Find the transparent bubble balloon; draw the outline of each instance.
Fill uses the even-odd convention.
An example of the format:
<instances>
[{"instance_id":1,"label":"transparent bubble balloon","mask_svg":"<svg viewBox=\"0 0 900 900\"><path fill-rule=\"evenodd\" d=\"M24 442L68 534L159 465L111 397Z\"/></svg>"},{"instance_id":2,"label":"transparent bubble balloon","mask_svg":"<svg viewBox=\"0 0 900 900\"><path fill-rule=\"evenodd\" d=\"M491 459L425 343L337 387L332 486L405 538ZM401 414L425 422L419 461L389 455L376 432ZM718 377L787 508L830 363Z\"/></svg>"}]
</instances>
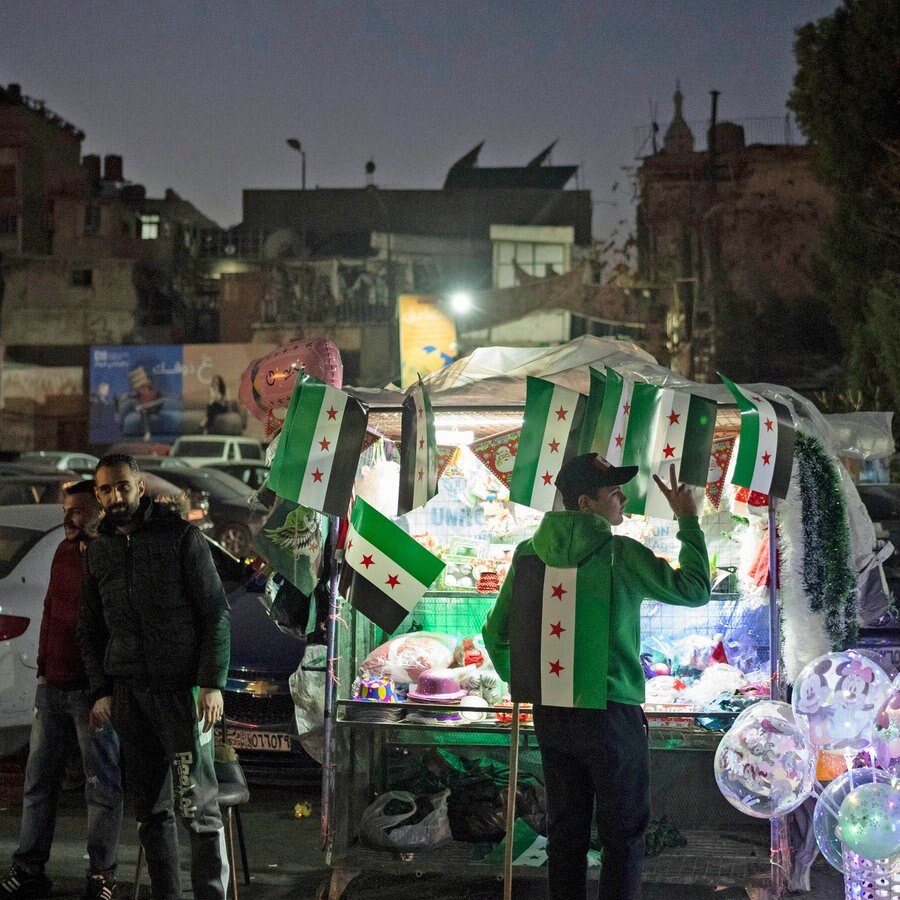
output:
<instances>
[{"instance_id":1,"label":"transparent bubble balloon","mask_svg":"<svg viewBox=\"0 0 900 900\"><path fill-rule=\"evenodd\" d=\"M714 772L717 785L728 802L747 815L767 819L784 815L799 806L812 792L815 781L815 756L802 727L797 723L789 704L777 701L761 701L743 711L721 740L714 759Z\"/></svg>"},{"instance_id":2,"label":"transparent bubble balloon","mask_svg":"<svg viewBox=\"0 0 900 900\"><path fill-rule=\"evenodd\" d=\"M855 650L826 654L810 662L800 673L794 683L792 698L792 707L797 720L804 723L811 743L815 748L850 754L869 748L872 744L875 716L887 697L891 686L887 675L879 664L871 658Z\"/></svg>"},{"instance_id":3,"label":"transparent bubble balloon","mask_svg":"<svg viewBox=\"0 0 900 900\"><path fill-rule=\"evenodd\" d=\"M837 832L838 820L842 804L847 796L856 788L865 784L875 783L891 785L897 780L889 773L877 768L858 768L843 774L831 782L820 795L816 803L813 819L813 829L819 849L828 862L837 870L843 872L843 864L841 840Z\"/></svg>"},{"instance_id":4,"label":"transparent bubble balloon","mask_svg":"<svg viewBox=\"0 0 900 900\"><path fill-rule=\"evenodd\" d=\"M900 685L896 678L890 692L875 715L873 748L875 759L880 767L894 771L900 762Z\"/></svg>"},{"instance_id":5,"label":"transparent bubble balloon","mask_svg":"<svg viewBox=\"0 0 900 900\"><path fill-rule=\"evenodd\" d=\"M878 860L892 857L900 853L900 788L892 784L873 782L857 786L845 797L839 809L837 835L843 844L867 859Z\"/></svg>"}]
</instances>

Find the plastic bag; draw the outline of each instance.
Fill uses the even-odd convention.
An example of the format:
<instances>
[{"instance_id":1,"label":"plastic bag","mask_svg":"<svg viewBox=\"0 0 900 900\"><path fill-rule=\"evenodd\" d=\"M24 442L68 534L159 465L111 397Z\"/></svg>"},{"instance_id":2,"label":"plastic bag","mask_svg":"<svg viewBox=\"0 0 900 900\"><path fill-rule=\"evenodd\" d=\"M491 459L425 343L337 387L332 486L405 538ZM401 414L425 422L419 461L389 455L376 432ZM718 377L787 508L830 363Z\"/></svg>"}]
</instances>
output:
<instances>
[{"instance_id":1,"label":"plastic bag","mask_svg":"<svg viewBox=\"0 0 900 900\"><path fill-rule=\"evenodd\" d=\"M361 840L371 846L384 849L411 850L433 848L452 840L446 802L451 791L445 790L437 794L417 800L411 793L404 791L389 791L382 794L373 801L362 814L359 831ZM422 805L430 803L431 808L420 821L410 824L401 824L413 818ZM390 805L401 810L395 813L387 813L386 808Z\"/></svg>"},{"instance_id":2,"label":"plastic bag","mask_svg":"<svg viewBox=\"0 0 900 900\"><path fill-rule=\"evenodd\" d=\"M360 665L358 673L362 676L388 675L399 685L418 682L421 672L430 669L443 669L451 666L457 642L455 638L449 635L433 632L411 632L391 639L373 650Z\"/></svg>"},{"instance_id":3,"label":"plastic bag","mask_svg":"<svg viewBox=\"0 0 900 900\"><path fill-rule=\"evenodd\" d=\"M301 744L306 752L320 764L324 759L324 713L325 685L327 670L327 654L325 645L311 644L306 647L300 666L289 678L289 685L294 705L295 719Z\"/></svg>"}]
</instances>

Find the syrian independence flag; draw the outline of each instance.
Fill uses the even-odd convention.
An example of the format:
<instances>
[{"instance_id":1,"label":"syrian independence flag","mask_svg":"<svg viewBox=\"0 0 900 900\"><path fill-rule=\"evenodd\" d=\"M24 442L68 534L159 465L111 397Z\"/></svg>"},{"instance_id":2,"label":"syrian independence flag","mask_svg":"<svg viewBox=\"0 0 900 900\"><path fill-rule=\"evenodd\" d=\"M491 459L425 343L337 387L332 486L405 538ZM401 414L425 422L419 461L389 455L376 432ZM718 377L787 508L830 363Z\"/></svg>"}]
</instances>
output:
<instances>
[{"instance_id":1,"label":"syrian independence flag","mask_svg":"<svg viewBox=\"0 0 900 900\"><path fill-rule=\"evenodd\" d=\"M631 430L632 408L632 400L635 384L632 380L625 378L613 369L607 367L602 401L589 449L583 452L596 452L614 466L622 466L627 441L639 441L646 438L646 431L650 421L640 417L638 423L643 430L639 432L638 427ZM595 387L595 383L592 379L592 391ZM587 439L583 443L587 445Z\"/></svg>"},{"instance_id":2,"label":"syrian independence flag","mask_svg":"<svg viewBox=\"0 0 900 900\"><path fill-rule=\"evenodd\" d=\"M578 392L529 375L527 382L525 414L510 484L510 500L544 512L553 509L557 494L555 479L563 463L578 453L578 432L585 405L585 398Z\"/></svg>"},{"instance_id":3,"label":"syrian independence flag","mask_svg":"<svg viewBox=\"0 0 900 900\"><path fill-rule=\"evenodd\" d=\"M671 464L675 464L677 482L706 488L716 417L716 402L687 392L640 383L633 388L628 436L622 464L639 466L638 476L622 487L627 499L625 511L650 517L673 519L671 507L653 479L654 473L668 484Z\"/></svg>"},{"instance_id":4,"label":"syrian independence flag","mask_svg":"<svg viewBox=\"0 0 900 900\"><path fill-rule=\"evenodd\" d=\"M311 377L298 379L293 392L270 471L268 485L277 495L306 507L337 516L344 516L348 508L367 422L367 407L344 392Z\"/></svg>"},{"instance_id":5,"label":"syrian independence flag","mask_svg":"<svg viewBox=\"0 0 900 900\"><path fill-rule=\"evenodd\" d=\"M605 394L607 378L605 374L589 366L590 385L589 394L584 416L584 423L580 430L580 440L579 455L593 452L597 452L593 446L594 437L599 419Z\"/></svg>"},{"instance_id":6,"label":"syrian independence flag","mask_svg":"<svg viewBox=\"0 0 900 900\"><path fill-rule=\"evenodd\" d=\"M344 568L341 580L341 592L353 606L387 633L392 633L415 606L444 568L446 564L427 550L395 523L357 496L354 502L344 549Z\"/></svg>"},{"instance_id":7,"label":"syrian independence flag","mask_svg":"<svg viewBox=\"0 0 900 900\"><path fill-rule=\"evenodd\" d=\"M438 493L438 457L435 433L434 417L428 393L419 377L418 383L409 389L402 405L400 464L400 482L398 514L403 515L427 502Z\"/></svg>"},{"instance_id":8,"label":"syrian independence flag","mask_svg":"<svg viewBox=\"0 0 900 900\"><path fill-rule=\"evenodd\" d=\"M515 603L511 604L509 626L510 656L510 690L513 701L564 707L605 708L607 701L607 677L609 646L609 603L599 596L596 583L586 583L578 568L557 568L545 566L536 555L516 557L514 575Z\"/></svg>"},{"instance_id":9,"label":"syrian independence flag","mask_svg":"<svg viewBox=\"0 0 900 900\"><path fill-rule=\"evenodd\" d=\"M787 494L791 474L795 441L795 432L791 410L784 404L752 393L737 385L720 373L719 376L734 397L741 414L740 435L731 483L754 491L783 499Z\"/></svg>"}]
</instances>

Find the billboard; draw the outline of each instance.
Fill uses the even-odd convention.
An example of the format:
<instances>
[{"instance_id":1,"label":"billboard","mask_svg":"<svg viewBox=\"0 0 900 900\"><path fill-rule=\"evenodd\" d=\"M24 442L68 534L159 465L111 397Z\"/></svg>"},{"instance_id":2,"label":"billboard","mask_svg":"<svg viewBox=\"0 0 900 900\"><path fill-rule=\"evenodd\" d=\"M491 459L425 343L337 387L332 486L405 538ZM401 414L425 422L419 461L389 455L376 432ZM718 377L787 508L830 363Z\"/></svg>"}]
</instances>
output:
<instances>
[{"instance_id":1,"label":"billboard","mask_svg":"<svg viewBox=\"0 0 900 900\"><path fill-rule=\"evenodd\" d=\"M94 445L128 442L171 443L182 434L214 434L245 435L263 440L263 423L250 416L237 402L237 393L242 373L252 361L276 349L275 344L241 344L137 345L96 346L91 348L89 385L90 395L89 442Z\"/></svg>"},{"instance_id":2,"label":"billboard","mask_svg":"<svg viewBox=\"0 0 900 900\"><path fill-rule=\"evenodd\" d=\"M402 294L398 297L401 368L401 388L405 390L416 381L418 375L425 375L438 370L453 360L457 352L457 339L455 323L442 311L437 296Z\"/></svg>"}]
</instances>

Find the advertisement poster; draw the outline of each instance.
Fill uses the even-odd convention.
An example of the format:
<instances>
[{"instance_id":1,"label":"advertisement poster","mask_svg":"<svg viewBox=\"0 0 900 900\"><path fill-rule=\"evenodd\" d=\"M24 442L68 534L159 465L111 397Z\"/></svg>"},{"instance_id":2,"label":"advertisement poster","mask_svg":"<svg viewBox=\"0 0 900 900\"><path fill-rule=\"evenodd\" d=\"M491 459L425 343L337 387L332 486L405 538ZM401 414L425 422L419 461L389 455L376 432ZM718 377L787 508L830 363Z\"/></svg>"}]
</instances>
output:
<instances>
[{"instance_id":1,"label":"advertisement poster","mask_svg":"<svg viewBox=\"0 0 900 900\"><path fill-rule=\"evenodd\" d=\"M182 434L205 434L242 435L263 439L263 423L249 416L236 400L241 376L251 361L273 350L274 344L242 344L92 346L90 358L90 407L89 440L92 445L122 442L171 443Z\"/></svg>"},{"instance_id":2,"label":"advertisement poster","mask_svg":"<svg viewBox=\"0 0 900 900\"><path fill-rule=\"evenodd\" d=\"M403 294L398 297L401 368L401 386L404 390L416 381L418 375L424 376L442 368L455 358L457 347L455 323L442 311L436 296Z\"/></svg>"}]
</instances>

